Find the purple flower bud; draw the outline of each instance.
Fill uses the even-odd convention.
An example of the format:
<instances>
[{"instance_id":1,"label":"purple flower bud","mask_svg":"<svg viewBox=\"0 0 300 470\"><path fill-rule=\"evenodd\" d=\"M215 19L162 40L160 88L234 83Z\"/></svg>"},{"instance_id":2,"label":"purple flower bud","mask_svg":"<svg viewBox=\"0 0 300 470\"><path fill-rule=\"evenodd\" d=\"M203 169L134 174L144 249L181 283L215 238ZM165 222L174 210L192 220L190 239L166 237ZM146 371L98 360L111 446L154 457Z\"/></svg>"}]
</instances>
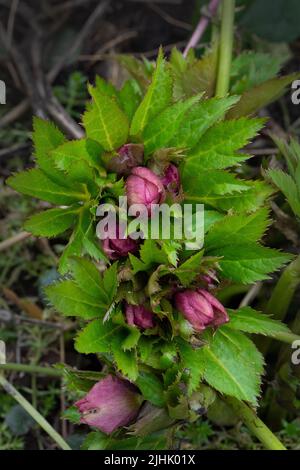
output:
<instances>
[{"instance_id":1,"label":"purple flower bud","mask_svg":"<svg viewBox=\"0 0 300 470\"><path fill-rule=\"evenodd\" d=\"M129 175L132 169L143 163L144 151L144 146L140 144L133 144L129 143L124 145L118 150L118 154L111 157L106 166L108 170L116 173L120 175Z\"/></svg>"},{"instance_id":2,"label":"purple flower bud","mask_svg":"<svg viewBox=\"0 0 300 470\"><path fill-rule=\"evenodd\" d=\"M215 327L228 322L229 320L228 314L222 304L213 296L204 289L198 289L197 291L189 290L177 293L175 296L176 307L192 325L196 331L201 331L210 326Z\"/></svg>"},{"instance_id":3,"label":"purple flower bud","mask_svg":"<svg viewBox=\"0 0 300 470\"><path fill-rule=\"evenodd\" d=\"M198 293L204 297L211 305L213 309L214 313L213 327L214 326L218 326L229 322L229 317L223 305L210 293L203 289L198 289Z\"/></svg>"},{"instance_id":4,"label":"purple flower bud","mask_svg":"<svg viewBox=\"0 0 300 470\"><path fill-rule=\"evenodd\" d=\"M178 196L180 189L180 175L178 169L175 165L171 164L167 167L167 168L164 175L161 179L162 182L166 190L174 196Z\"/></svg>"},{"instance_id":5,"label":"purple flower bud","mask_svg":"<svg viewBox=\"0 0 300 470\"><path fill-rule=\"evenodd\" d=\"M140 395L136 392L134 387L128 382L120 379L109 374L108 376L96 383L85 397L75 403L75 405L81 414L80 422L98 428L103 432L109 434L119 427L127 425L137 417L142 399Z\"/></svg>"},{"instance_id":6,"label":"purple flower bud","mask_svg":"<svg viewBox=\"0 0 300 470\"><path fill-rule=\"evenodd\" d=\"M139 241L129 237L122 238L119 231L120 227L117 223L116 229L116 233L113 235L119 234L119 238L114 238L108 234L108 237L102 241L102 249L109 259L115 260L126 256L130 253L133 253L137 251L139 246Z\"/></svg>"},{"instance_id":7,"label":"purple flower bud","mask_svg":"<svg viewBox=\"0 0 300 470\"><path fill-rule=\"evenodd\" d=\"M147 310L144 306L140 306L132 305L127 304L126 307L126 312L125 310L127 322L130 325L134 325L139 327L143 329L153 328L154 327L154 323L153 314L150 310Z\"/></svg>"},{"instance_id":8,"label":"purple flower bud","mask_svg":"<svg viewBox=\"0 0 300 470\"><path fill-rule=\"evenodd\" d=\"M126 192L128 200L128 205L137 204L141 204L145 205L147 209L149 214L151 214L151 204L160 204L164 201L166 196L164 187L159 177L149 169L145 167L135 167L132 171L126 182Z\"/></svg>"}]
</instances>

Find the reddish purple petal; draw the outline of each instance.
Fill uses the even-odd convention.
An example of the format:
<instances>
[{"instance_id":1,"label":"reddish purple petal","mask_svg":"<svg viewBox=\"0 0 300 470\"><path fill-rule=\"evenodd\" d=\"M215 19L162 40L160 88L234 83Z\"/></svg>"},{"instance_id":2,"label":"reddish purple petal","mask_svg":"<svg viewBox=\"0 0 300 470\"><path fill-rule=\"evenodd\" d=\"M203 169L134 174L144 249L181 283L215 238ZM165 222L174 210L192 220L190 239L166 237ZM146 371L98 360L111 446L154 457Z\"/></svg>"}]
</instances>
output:
<instances>
[{"instance_id":1,"label":"reddish purple petal","mask_svg":"<svg viewBox=\"0 0 300 470\"><path fill-rule=\"evenodd\" d=\"M128 425L131 421L135 419L139 411L141 400L140 396L133 390L127 382L115 377L109 375L97 383L84 398L75 403L81 414L81 422L100 429L102 431L109 434L119 427Z\"/></svg>"}]
</instances>

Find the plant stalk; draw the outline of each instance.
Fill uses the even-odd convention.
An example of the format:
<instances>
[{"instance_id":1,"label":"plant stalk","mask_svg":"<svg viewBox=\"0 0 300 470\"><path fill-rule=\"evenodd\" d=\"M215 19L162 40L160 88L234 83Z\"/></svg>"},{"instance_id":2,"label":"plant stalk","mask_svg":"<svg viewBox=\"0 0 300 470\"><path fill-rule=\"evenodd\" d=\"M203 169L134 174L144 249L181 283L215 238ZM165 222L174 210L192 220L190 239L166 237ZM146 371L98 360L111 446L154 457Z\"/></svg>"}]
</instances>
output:
<instances>
[{"instance_id":1,"label":"plant stalk","mask_svg":"<svg viewBox=\"0 0 300 470\"><path fill-rule=\"evenodd\" d=\"M289 344L293 344L295 341L299 341L300 340L300 336L296 334L292 333L288 333L281 332L283 333L275 333L277 334L271 337L273 338L267 338L270 340L272 339L277 340L281 342Z\"/></svg>"},{"instance_id":2,"label":"plant stalk","mask_svg":"<svg viewBox=\"0 0 300 470\"><path fill-rule=\"evenodd\" d=\"M285 318L294 295L296 290L300 283L300 254L293 262L288 265L282 273L273 291L266 308L266 312L268 315L272 315L273 319L283 321ZM265 356L271 344L271 339L264 339L264 342L260 341L259 346L261 351ZM296 337L295 340L300 339Z\"/></svg>"},{"instance_id":3,"label":"plant stalk","mask_svg":"<svg viewBox=\"0 0 300 470\"><path fill-rule=\"evenodd\" d=\"M68 444L64 440L60 435L36 409L28 402L26 398L17 391L13 385L9 383L2 373L0 373L0 385L2 385L5 391L11 396L20 404L41 427L57 444L61 449L66 450L72 450Z\"/></svg>"},{"instance_id":4,"label":"plant stalk","mask_svg":"<svg viewBox=\"0 0 300 470\"><path fill-rule=\"evenodd\" d=\"M216 96L221 97L226 96L229 90L230 81L230 77L232 58L233 45L234 35L234 24L235 4L235 0L223 0L222 4L221 21L220 47L219 50L219 62L218 71L216 92Z\"/></svg>"},{"instance_id":5,"label":"plant stalk","mask_svg":"<svg viewBox=\"0 0 300 470\"><path fill-rule=\"evenodd\" d=\"M282 321L284 320L293 297L296 289L300 283L300 256L298 256L293 262L288 265L282 273L280 278L272 293L271 297L269 301L266 309L266 313L273 315L274 319Z\"/></svg>"},{"instance_id":6,"label":"plant stalk","mask_svg":"<svg viewBox=\"0 0 300 470\"><path fill-rule=\"evenodd\" d=\"M48 367L44 367L33 365L22 364L16 363L8 363L6 364L0 364L0 373L2 370L9 371L14 371L18 372L31 373L40 375L44 375L61 378L62 376L62 371L52 368Z\"/></svg>"},{"instance_id":7,"label":"plant stalk","mask_svg":"<svg viewBox=\"0 0 300 470\"><path fill-rule=\"evenodd\" d=\"M208 15L201 17L198 24L189 41L183 53L183 57L187 57L189 50L196 47L206 30L209 24L210 19ZM220 1L221 0L210 0L210 2L208 6L208 12L211 17L213 17L217 12Z\"/></svg>"},{"instance_id":8,"label":"plant stalk","mask_svg":"<svg viewBox=\"0 0 300 470\"><path fill-rule=\"evenodd\" d=\"M244 423L248 428L258 439L264 446L268 450L286 450L286 448L265 424L260 420L252 409L246 404L234 398L230 397L226 397L224 400L234 411L236 414Z\"/></svg>"}]
</instances>

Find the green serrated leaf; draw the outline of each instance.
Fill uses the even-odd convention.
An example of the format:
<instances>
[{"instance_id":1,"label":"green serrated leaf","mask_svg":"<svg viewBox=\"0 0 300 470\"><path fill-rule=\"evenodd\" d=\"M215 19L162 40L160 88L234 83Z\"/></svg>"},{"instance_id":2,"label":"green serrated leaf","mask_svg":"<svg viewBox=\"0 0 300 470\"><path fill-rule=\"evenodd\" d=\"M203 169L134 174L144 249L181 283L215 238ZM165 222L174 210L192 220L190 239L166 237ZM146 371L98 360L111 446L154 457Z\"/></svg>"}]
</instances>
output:
<instances>
[{"instance_id":1,"label":"green serrated leaf","mask_svg":"<svg viewBox=\"0 0 300 470\"><path fill-rule=\"evenodd\" d=\"M178 253L181 249L182 248L180 243L173 240L163 240L162 243L162 248L163 250L167 255L169 263L176 267L178 263Z\"/></svg>"},{"instance_id":2,"label":"green serrated leaf","mask_svg":"<svg viewBox=\"0 0 300 470\"><path fill-rule=\"evenodd\" d=\"M231 93L240 95L247 90L261 84L266 81L275 77L279 72L283 61L282 57L272 56L273 55L252 51L245 51L233 60L231 70Z\"/></svg>"},{"instance_id":3,"label":"green serrated leaf","mask_svg":"<svg viewBox=\"0 0 300 470\"><path fill-rule=\"evenodd\" d=\"M32 137L34 146L34 154L39 168L51 179L57 183L65 185L65 175L58 171L52 158L51 157L50 152L62 144L66 141L64 134L51 122L34 116L33 123L33 129L34 129Z\"/></svg>"},{"instance_id":4,"label":"green serrated leaf","mask_svg":"<svg viewBox=\"0 0 300 470\"><path fill-rule=\"evenodd\" d=\"M258 397L260 390L260 377L263 371L263 357L256 348L253 342L241 333L236 331L231 330L226 326L222 326L214 335L209 345L203 347L199 350L201 359L205 365L204 378L208 384L220 392L251 403L256 406Z\"/></svg>"},{"instance_id":5,"label":"green serrated leaf","mask_svg":"<svg viewBox=\"0 0 300 470\"><path fill-rule=\"evenodd\" d=\"M108 151L112 151L125 143L127 139L129 128L128 120L126 116L116 103L115 100L102 93L99 89L90 87L89 88L90 93L93 98L93 103L85 113L83 116L83 123L88 137L100 143L103 148Z\"/></svg>"},{"instance_id":6,"label":"green serrated leaf","mask_svg":"<svg viewBox=\"0 0 300 470\"><path fill-rule=\"evenodd\" d=\"M82 246L87 254L92 258L97 261L103 261L106 265L109 261L106 256L103 252L100 246L98 238L96 237L94 225L92 223L87 230L84 237L82 241Z\"/></svg>"},{"instance_id":7,"label":"green serrated leaf","mask_svg":"<svg viewBox=\"0 0 300 470\"><path fill-rule=\"evenodd\" d=\"M240 194L243 191L247 191L249 187L245 181L238 179L231 173L219 170L195 172L194 168L188 167L184 167L183 174L183 186L186 200L193 202L203 203L214 207L218 207L218 202L226 195L231 195L236 192Z\"/></svg>"},{"instance_id":8,"label":"green serrated leaf","mask_svg":"<svg viewBox=\"0 0 300 470\"><path fill-rule=\"evenodd\" d=\"M142 99L142 93L141 89L136 80L131 79L126 81L123 86L119 92L119 98L120 104L126 115L130 121L131 121Z\"/></svg>"},{"instance_id":9,"label":"green serrated leaf","mask_svg":"<svg viewBox=\"0 0 300 470\"><path fill-rule=\"evenodd\" d=\"M74 404L74 406L67 408L63 413L61 417L63 419L67 420L73 424L79 425L80 423L81 414L80 413L77 407Z\"/></svg>"},{"instance_id":10,"label":"green serrated leaf","mask_svg":"<svg viewBox=\"0 0 300 470\"><path fill-rule=\"evenodd\" d=\"M101 320L94 320L87 325L84 329L80 331L76 339L75 344L75 348L78 352L86 354L97 353L108 353L111 349L111 343L114 337L122 328L122 326L113 324L111 321L104 322Z\"/></svg>"},{"instance_id":11,"label":"green serrated leaf","mask_svg":"<svg viewBox=\"0 0 300 470\"><path fill-rule=\"evenodd\" d=\"M200 59L195 59L193 58L189 61L187 57L187 66L183 68L182 66L178 69L172 68L172 73L174 77L174 96L175 100L179 99L188 98L196 94L204 92L207 98L213 96L215 89L217 69L218 48L214 46L213 50L207 53Z\"/></svg>"},{"instance_id":12,"label":"green serrated leaf","mask_svg":"<svg viewBox=\"0 0 300 470\"><path fill-rule=\"evenodd\" d=\"M164 109L170 104L172 96L172 82L170 74L166 67L166 65L163 56L162 50L160 50L157 61L155 71L154 71L151 83L143 100L137 110L133 118L131 126L130 133L133 136L139 135L144 129L147 124Z\"/></svg>"},{"instance_id":13,"label":"green serrated leaf","mask_svg":"<svg viewBox=\"0 0 300 470\"><path fill-rule=\"evenodd\" d=\"M153 71L153 63L146 60L140 60L130 55L117 55L116 58L120 63L139 84L143 91L147 89L149 85Z\"/></svg>"},{"instance_id":14,"label":"green serrated leaf","mask_svg":"<svg viewBox=\"0 0 300 470\"><path fill-rule=\"evenodd\" d=\"M92 228L94 231L93 222L93 217L88 207L82 207L79 213L77 224L61 257L59 263L59 271L64 275L69 269L69 258L72 256L79 256L82 254L83 248L88 237L91 233Z\"/></svg>"},{"instance_id":15,"label":"green serrated leaf","mask_svg":"<svg viewBox=\"0 0 300 470\"><path fill-rule=\"evenodd\" d=\"M185 171L194 172L199 172L204 170L221 169L230 167L248 159L249 155L237 151L249 143L250 139L254 137L263 125L264 119L249 119L243 118L238 120L224 121L214 126L205 133L198 143L196 147L192 149L185 162Z\"/></svg>"},{"instance_id":16,"label":"green serrated leaf","mask_svg":"<svg viewBox=\"0 0 300 470\"><path fill-rule=\"evenodd\" d=\"M140 330L136 327L132 327L128 326L127 329L127 333L128 333L123 341L122 340L121 346L124 351L130 350L136 347L140 338L141 334Z\"/></svg>"},{"instance_id":17,"label":"green serrated leaf","mask_svg":"<svg viewBox=\"0 0 300 470\"><path fill-rule=\"evenodd\" d=\"M50 179L39 169L32 169L17 174L8 178L7 180L7 184L20 193L50 202L56 204L72 204L79 201L87 200L89 196L86 189L83 185L79 184L76 189L59 185Z\"/></svg>"},{"instance_id":18,"label":"green serrated leaf","mask_svg":"<svg viewBox=\"0 0 300 470\"><path fill-rule=\"evenodd\" d=\"M109 96L107 97L118 99L118 92L117 90L112 83L108 82L98 75L96 76L95 85L96 89L102 94Z\"/></svg>"},{"instance_id":19,"label":"green serrated leaf","mask_svg":"<svg viewBox=\"0 0 300 470\"><path fill-rule=\"evenodd\" d=\"M64 232L74 224L78 216L79 211L79 207L71 207L68 209L50 209L38 214L34 215L27 220L24 225L25 230L30 232L36 236L49 237L53 237L58 235Z\"/></svg>"},{"instance_id":20,"label":"green serrated leaf","mask_svg":"<svg viewBox=\"0 0 300 470\"><path fill-rule=\"evenodd\" d=\"M296 184L293 179L289 174L285 173L281 170L275 170L271 169L266 172L267 175L278 188L279 188L286 198L294 213L300 218L300 189L299 191Z\"/></svg>"},{"instance_id":21,"label":"green serrated leaf","mask_svg":"<svg viewBox=\"0 0 300 470\"><path fill-rule=\"evenodd\" d=\"M118 262L113 263L109 268L104 271L103 278L103 286L110 300L110 302L112 302L116 294L117 289L118 285L118 279L117 274Z\"/></svg>"},{"instance_id":22,"label":"green serrated leaf","mask_svg":"<svg viewBox=\"0 0 300 470\"><path fill-rule=\"evenodd\" d=\"M46 294L53 306L60 312L66 316L77 316L86 319L91 319L96 318L106 313L107 306L97 300L92 296L80 289L74 281L68 280L58 282L45 288Z\"/></svg>"},{"instance_id":23,"label":"green serrated leaf","mask_svg":"<svg viewBox=\"0 0 300 470\"><path fill-rule=\"evenodd\" d=\"M213 202L213 206L221 210L226 211L232 210L237 213L247 213L257 211L261 206L265 205L268 199L274 192L271 186L266 184L264 181L244 181L248 189L242 192L237 192L233 194L228 194L222 197L215 197Z\"/></svg>"},{"instance_id":24,"label":"green serrated leaf","mask_svg":"<svg viewBox=\"0 0 300 470\"><path fill-rule=\"evenodd\" d=\"M196 390L199 385L200 381L204 374L205 368L205 364L203 361L203 354L201 349L195 349L188 343L182 339L178 338L177 340L180 352L181 359L183 368L189 371L188 380L188 390L189 394Z\"/></svg>"},{"instance_id":25,"label":"green serrated leaf","mask_svg":"<svg viewBox=\"0 0 300 470\"><path fill-rule=\"evenodd\" d=\"M136 384L139 388L144 398L154 405L160 407L165 407L164 389L163 385L160 379L153 373L149 371L149 372L141 371L136 381Z\"/></svg>"},{"instance_id":26,"label":"green serrated leaf","mask_svg":"<svg viewBox=\"0 0 300 470\"><path fill-rule=\"evenodd\" d=\"M190 257L175 270L174 273L180 281L182 285L186 287L190 285L195 278L199 275L200 265L201 267L201 261L203 257L203 250L195 254Z\"/></svg>"},{"instance_id":27,"label":"green serrated leaf","mask_svg":"<svg viewBox=\"0 0 300 470\"><path fill-rule=\"evenodd\" d=\"M84 258L74 257L70 259L70 265L71 271L75 281L79 287L81 289L89 295L93 297L103 304L105 305L109 305L109 297L102 285L102 280L99 272L95 265L90 261Z\"/></svg>"},{"instance_id":28,"label":"green serrated leaf","mask_svg":"<svg viewBox=\"0 0 300 470\"><path fill-rule=\"evenodd\" d=\"M161 148L167 147L172 138L183 122L186 112L200 99L201 95L197 95L185 101L180 101L167 108L160 114L157 117L150 121L143 131L143 139L146 156Z\"/></svg>"},{"instance_id":29,"label":"green serrated leaf","mask_svg":"<svg viewBox=\"0 0 300 470\"><path fill-rule=\"evenodd\" d=\"M299 73L295 73L279 78L274 78L244 92L239 102L228 112L227 117L229 119L236 119L245 116L249 116L255 114L259 110L265 107L278 99L283 95L287 88L291 83L299 78Z\"/></svg>"},{"instance_id":30,"label":"green serrated leaf","mask_svg":"<svg viewBox=\"0 0 300 470\"><path fill-rule=\"evenodd\" d=\"M111 444L111 436L107 436L107 435L99 431L95 431L90 433L86 436L86 437L81 447L82 450L88 450L92 451L97 450L104 450L108 448L109 444L110 442Z\"/></svg>"},{"instance_id":31,"label":"green serrated leaf","mask_svg":"<svg viewBox=\"0 0 300 470\"><path fill-rule=\"evenodd\" d=\"M55 148L51 153L57 167L62 170L69 172L72 168L72 165L77 162L81 162L83 160L90 165L98 168L101 164L101 158L102 149L100 145L95 141L88 139L79 139L63 143L63 144Z\"/></svg>"},{"instance_id":32,"label":"green serrated leaf","mask_svg":"<svg viewBox=\"0 0 300 470\"><path fill-rule=\"evenodd\" d=\"M269 219L269 212L267 208L263 208L249 215L227 215L213 225L206 236L205 241L205 247L207 251L226 246L251 242L255 242L262 238L270 222Z\"/></svg>"},{"instance_id":33,"label":"green serrated leaf","mask_svg":"<svg viewBox=\"0 0 300 470\"><path fill-rule=\"evenodd\" d=\"M167 448L167 440L166 436L162 433L152 433L148 436L140 437L133 437L118 439L114 439L110 436L105 435L99 431L88 434L82 446L82 450L125 450L129 451L136 450L163 450Z\"/></svg>"},{"instance_id":34,"label":"green serrated leaf","mask_svg":"<svg viewBox=\"0 0 300 470\"><path fill-rule=\"evenodd\" d=\"M224 116L226 112L237 102L239 98L234 96L226 98L214 98L202 101L194 105L185 115L185 117L176 133L169 144L170 147L185 148L189 149L195 147L204 133L220 119Z\"/></svg>"},{"instance_id":35,"label":"green serrated leaf","mask_svg":"<svg viewBox=\"0 0 300 470\"><path fill-rule=\"evenodd\" d=\"M138 376L138 367L137 362L136 355L135 351L127 351L129 350L124 351L120 346L120 340L119 335L114 335L111 339L111 348L113 355L115 361L118 369L122 372L122 374L130 379L130 380L135 381Z\"/></svg>"},{"instance_id":36,"label":"green serrated leaf","mask_svg":"<svg viewBox=\"0 0 300 470\"><path fill-rule=\"evenodd\" d=\"M130 259L133 269L133 273L135 274L140 271L146 271L154 265L167 264L168 262L168 257L165 251L158 247L158 245L155 240L150 239L146 239L141 247L140 252L140 259L131 254L129 255Z\"/></svg>"},{"instance_id":37,"label":"green serrated leaf","mask_svg":"<svg viewBox=\"0 0 300 470\"><path fill-rule=\"evenodd\" d=\"M63 376L67 390L72 391L76 391L76 392L80 391L87 392L92 388L94 384L106 375L102 372L90 371L81 371L72 368L63 364L56 364L56 368L60 369L63 372Z\"/></svg>"},{"instance_id":38,"label":"green serrated leaf","mask_svg":"<svg viewBox=\"0 0 300 470\"><path fill-rule=\"evenodd\" d=\"M290 333L289 328L284 324L279 321L273 319L269 316L255 310L250 307L244 307L235 311L233 310L227 310L230 317L230 321L227 326L232 329L241 331L252 334L259 334L264 335L270 337L275 337L279 333Z\"/></svg>"},{"instance_id":39,"label":"green serrated leaf","mask_svg":"<svg viewBox=\"0 0 300 470\"><path fill-rule=\"evenodd\" d=\"M212 226L217 222L221 220L224 216L225 215L217 211L211 210L205 210L204 213L204 229L206 234Z\"/></svg>"},{"instance_id":40,"label":"green serrated leaf","mask_svg":"<svg viewBox=\"0 0 300 470\"><path fill-rule=\"evenodd\" d=\"M282 253L276 250L272 249L253 243L236 245L227 246L216 249L209 252L210 256L219 256L224 258L219 262L221 269L221 275L236 282L247 284L262 280L268 279L269 278L268 274L277 270L286 263L291 260L292 256L286 253Z\"/></svg>"}]
</instances>

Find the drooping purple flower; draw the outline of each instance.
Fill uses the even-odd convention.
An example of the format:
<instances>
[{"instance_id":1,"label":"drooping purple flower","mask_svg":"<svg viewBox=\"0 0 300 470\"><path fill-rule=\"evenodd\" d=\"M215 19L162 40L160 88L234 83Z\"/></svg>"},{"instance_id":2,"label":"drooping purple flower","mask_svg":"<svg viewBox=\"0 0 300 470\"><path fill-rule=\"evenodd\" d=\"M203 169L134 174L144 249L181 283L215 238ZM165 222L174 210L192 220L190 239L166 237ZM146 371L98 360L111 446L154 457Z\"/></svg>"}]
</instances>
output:
<instances>
[{"instance_id":1,"label":"drooping purple flower","mask_svg":"<svg viewBox=\"0 0 300 470\"><path fill-rule=\"evenodd\" d=\"M154 321L153 314L152 312L141 305L131 305L127 304L125 312L126 316L127 323L130 325L134 325L139 327L143 329L153 328L154 326Z\"/></svg>"},{"instance_id":2,"label":"drooping purple flower","mask_svg":"<svg viewBox=\"0 0 300 470\"><path fill-rule=\"evenodd\" d=\"M120 379L109 374L108 376L96 383L85 397L75 403L81 415L80 422L98 428L103 432L109 434L121 426L126 426L136 418L140 407L142 398L135 390L135 389L129 382Z\"/></svg>"},{"instance_id":3,"label":"drooping purple flower","mask_svg":"<svg viewBox=\"0 0 300 470\"><path fill-rule=\"evenodd\" d=\"M196 290L186 290L182 292L178 292L175 296L176 307L192 325L196 331L202 331L210 326L216 327L228 322L229 318L224 306L212 295L204 289L200 289Z\"/></svg>"},{"instance_id":4,"label":"drooping purple flower","mask_svg":"<svg viewBox=\"0 0 300 470\"><path fill-rule=\"evenodd\" d=\"M164 187L159 177L149 169L145 167L137 167L132 170L131 175L127 178L126 185L126 193L128 200L128 205L139 204L143 204L147 208L148 214L151 214L151 204L160 204L164 202L166 196Z\"/></svg>"},{"instance_id":5,"label":"drooping purple flower","mask_svg":"<svg viewBox=\"0 0 300 470\"><path fill-rule=\"evenodd\" d=\"M129 253L133 253L137 251L139 245L137 241L132 239L128 237L129 238L123 239L113 239L107 238L102 241L102 249L109 259L114 260L127 256Z\"/></svg>"},{"instance_id":6,"label":"drooping purple flower","mask_svg":"<svg viewBox=\"0 0 300 470\"><path fill-rule=\"evenodd\" d=\"M222 304L213 295L207 291L203 289L199 289L198 292L201 295L210 303L213 309L214 315L213 326L219 326L225 323L229 322L229 317L226 310Z\"/></svg>"},{"instance_id":7,"label":"drooping purple flower","mask_svg":"<svg viewBox=\"0 0 300 470\"><path fill-rule=\"evenodd\" d=\"M162 182L165 188L170 194L177 197L180 191L180 176L178 168L174 165L170 164L167 168L164 175L161 179Z\"/></svg>"},{"instance_id":8,"label":"drooping purple flower","mask_svg":"<svg viewBox=\"0 0 300 470\"><path fill-rule=\"evenodd\" d=\"M130 143L124 145L120 147L117 154L111 157L111 158L107 163L107 169L120 175L128 175L131 173L132 169L142 164L143 162L144 150L144 146L140 144L134 144Z\"/></svg>"},{"instance_id":9,"label":"drooping purple flower","mask_svg":"<svg viewBox=\"0 0 300 470\"><path fill-rule=\"evenodd\" d=\"M126 256L130 253L133 253L137 251L139 246L139 241L134 239L129 236L125 237L119 224L117 223L114 233L107 231L107 237L102 242L102 249L109 259L115 260Z\"/></svg>"}]
</instances>

